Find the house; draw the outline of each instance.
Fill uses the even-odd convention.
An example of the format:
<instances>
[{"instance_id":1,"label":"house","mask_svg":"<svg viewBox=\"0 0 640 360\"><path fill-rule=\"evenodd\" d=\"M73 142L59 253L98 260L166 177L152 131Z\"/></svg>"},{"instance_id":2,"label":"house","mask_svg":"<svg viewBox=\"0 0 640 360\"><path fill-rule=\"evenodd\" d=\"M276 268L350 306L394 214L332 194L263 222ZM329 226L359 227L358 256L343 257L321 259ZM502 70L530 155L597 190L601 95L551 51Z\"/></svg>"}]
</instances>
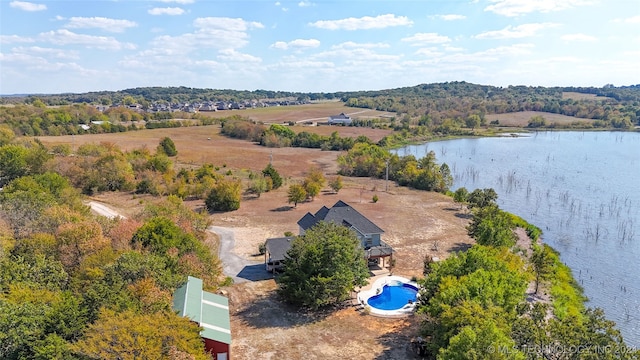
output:
<instances>
[{"instance_id":1,"label":"house","mask_svg":"<svg viewBox=\"0 0 640 360\"><path fill-rule=\"evenodd\" d=\"M381 240L381 236L384 231L379 227L348 204L342 201L339 201L330 208L324 206L314 214L308 213L301 218L297 223L299 225L300 235L304 235L304 232L312 227L320 221L331 222L342 225L354 230L360 240L365 253L365 257L371 263L378 263L379 259L383 259L383 267L385 266L384 261L388 257L392 260L393 253L393 249Z\"/></svg>"},{"instance_id":2,"label":"house","mask_svg":"<svg viewBox=\"0 0 640 360\"><path fill-rule=\"evenodd\" d=\"M280 238L271 238L266 240L265 247L265 258L266 270L271 272L275 272L280 269L281 269L287 252L291 248L291 243L294 237L284 237Z\"/></svg>"},{"instance_id":3,"label":"house","mask_svg":"<svg viewBox=\"0 0 640 360\"><path fill-rule=\"evenodd\" d=\"M180 287L174 292L173 301L173 308L180 316L187 317L198 324L202 329L200 334L205 344L205 350L212 354L214 360L229 360L231 339L229 308L229 303L227 298L219 295L203 291L203 283L201 279L189 276L187 282Z\"/></svg>"},{"instance_id":4,"label":"house","mask_svg":"<svg viewBox=\"0 0 640 360\"><path fill-rule=\"evenodd\" d=\"M347 115L343 113L340 113L342 114L331 116L329 117L328 122L329 125L338 124L345 125L349 125L352 123L352 119Z\"/></svg>"}]
</instances>

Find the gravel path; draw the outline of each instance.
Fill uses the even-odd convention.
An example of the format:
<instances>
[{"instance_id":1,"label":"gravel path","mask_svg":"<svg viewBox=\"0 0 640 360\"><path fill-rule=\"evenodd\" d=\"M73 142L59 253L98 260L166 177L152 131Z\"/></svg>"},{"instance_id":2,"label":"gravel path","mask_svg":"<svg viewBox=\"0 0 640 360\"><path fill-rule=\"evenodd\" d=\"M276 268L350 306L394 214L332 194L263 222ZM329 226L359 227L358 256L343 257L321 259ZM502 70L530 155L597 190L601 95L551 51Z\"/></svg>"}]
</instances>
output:
<instances>
[{"instance_id":1,"label":"gravel path","mask_svg":"<svg viewBox=\"0 0 640 360\"><path fill-rule=\"evenodd\" d=\"M117 217L124 219L127 219L123 215L119 214L116 210L112 209L104 204L93 201L91 201L87 204L90 206L91 210L98 214L106 217L110 219L113 219Z\"/></svg>"},{"instance_id":2,"label":"gravel path","mask_svg":"<svg viewBox=\"0 0 640 360\"><path fill-rule=\"evenodd\" d=\"M223 264L223 272L237 283L267 279L273 277L267 272L263 262L258 262L246 259L233 253L235 242L235 236L233 228L222 227L218 226L210 226L207 230L218 235L220 239L219 257Z\"/></svg>"}]
</instances>

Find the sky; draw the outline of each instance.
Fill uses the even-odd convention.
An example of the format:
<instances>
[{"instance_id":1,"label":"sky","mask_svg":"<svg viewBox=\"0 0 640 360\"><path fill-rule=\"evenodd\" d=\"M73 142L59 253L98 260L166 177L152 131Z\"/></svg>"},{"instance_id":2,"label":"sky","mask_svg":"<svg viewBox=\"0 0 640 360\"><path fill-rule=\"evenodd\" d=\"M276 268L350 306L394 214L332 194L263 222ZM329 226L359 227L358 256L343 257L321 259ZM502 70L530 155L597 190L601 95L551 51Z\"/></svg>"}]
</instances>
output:
<instances>
[{"instance_id":1,"label":"sky","mask_svg":"<svg viewBox=\"0 0 640 360\"><path fill-rule=\"evenodd\" d=\"M196 88L309 92L328 92L388 89L436 82L463 81L484 85L575 86L640 85L640 0L314 0L291 1L255 0L60 0L34 1L0 0L0 94L48 94L112 90L151 86L183 86Z\"/></svg>"}]
</instances>

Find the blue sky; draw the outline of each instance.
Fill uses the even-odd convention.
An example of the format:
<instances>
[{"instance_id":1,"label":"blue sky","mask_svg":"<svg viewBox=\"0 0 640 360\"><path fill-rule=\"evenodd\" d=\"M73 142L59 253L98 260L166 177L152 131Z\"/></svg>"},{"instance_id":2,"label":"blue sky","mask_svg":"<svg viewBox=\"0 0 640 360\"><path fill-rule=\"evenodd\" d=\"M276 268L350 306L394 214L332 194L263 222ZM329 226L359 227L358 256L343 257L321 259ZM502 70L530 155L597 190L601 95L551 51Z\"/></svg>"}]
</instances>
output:
<instances>
[{"instance_id":1,"label":"blue sky","mask_svg":"<svg viewBox=\"0 0 640 360\"><path fill-rule=\"evenodd\" d=\"M122 89L147 86L182 86L202 88L248 90L259 89L310 92L327 92L383 89L446 81L464 81L488 85L591 86L640 84L640 0L464 0L366 1L362 0L234 1L203 0L109 1L76 0L32 1L0 0L0 94L81 92Z\"/></svg>"}]
</instances>

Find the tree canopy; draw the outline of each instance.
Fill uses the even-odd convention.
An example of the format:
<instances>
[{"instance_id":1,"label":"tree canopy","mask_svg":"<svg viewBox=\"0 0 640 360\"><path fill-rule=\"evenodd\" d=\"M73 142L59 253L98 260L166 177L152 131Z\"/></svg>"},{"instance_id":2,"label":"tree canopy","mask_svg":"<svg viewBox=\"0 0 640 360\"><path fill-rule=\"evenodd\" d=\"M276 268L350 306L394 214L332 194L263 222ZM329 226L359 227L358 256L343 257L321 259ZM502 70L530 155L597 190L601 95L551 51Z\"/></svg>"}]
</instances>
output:
<instances>
[{"instance_id":1,"label":"tree canopy","mask_svg":"<svg viewBox=\"0 0 640 360\"><path fill-rule=\"evenodd\" d=\"M316 309L336 304L349 298L351 292L355 287L365 285L369 273L360 243L355 233L346 227L334 223L320 222L302 235L296 238L291 242L291 247L286 256L283 272L277 279L279 287L279 292L286 301L305 307Z\"/></svg>"}]
</instances>

